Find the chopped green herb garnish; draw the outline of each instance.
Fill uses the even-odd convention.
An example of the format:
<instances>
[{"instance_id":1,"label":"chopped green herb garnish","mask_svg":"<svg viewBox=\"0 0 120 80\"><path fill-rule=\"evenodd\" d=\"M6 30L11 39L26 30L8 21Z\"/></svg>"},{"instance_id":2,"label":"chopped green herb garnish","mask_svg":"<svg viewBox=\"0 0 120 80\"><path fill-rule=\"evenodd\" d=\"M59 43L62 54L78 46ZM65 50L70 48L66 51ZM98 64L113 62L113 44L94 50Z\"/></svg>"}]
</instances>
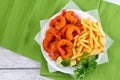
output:
<instances>
[{"instance_id":1,"label":"chopped green herb garnish","mask_svg":"<svg viewBox=\"0 0 120 80\"><path fill-rule=\"evenodd\" d=\"M76 80L80 80L80 79L84 78L85 75L92 71L96 69L97 63L95 60L97 59L97 56L90 56L88 59L83 57L84 58L81 58L79 67L75 70L74 71ZM87 56L89 54L85 53L84 52L84 56Z\"/></svg>"},{"instance_id":2,"label":"chopped green herb garnish","mask_svg":"<svg viewBox=\"0 0 120 80\"><path fill-rule=\"evenodd\" d=\"M88 52L84 52L83 54L83 58L84 57L88 56Z\"/></svg>"}]
</instances>

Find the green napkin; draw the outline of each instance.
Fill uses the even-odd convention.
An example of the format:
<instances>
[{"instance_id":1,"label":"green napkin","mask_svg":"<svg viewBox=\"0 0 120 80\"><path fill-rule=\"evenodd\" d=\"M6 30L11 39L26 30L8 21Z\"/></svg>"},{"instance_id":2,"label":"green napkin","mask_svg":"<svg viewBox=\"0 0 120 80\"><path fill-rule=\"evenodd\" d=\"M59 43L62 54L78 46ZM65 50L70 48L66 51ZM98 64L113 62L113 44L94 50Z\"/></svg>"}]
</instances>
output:
<instances>
[{"instance_id":1,"label":"green napkin","mask_svg":"<svg viewBox=\"0 0 120 80\"><path fill-rule=\"evenodd\" d=\"M0 46L11 50L29 58L37 61L41 62L41 75L44 75L48 77L52 78L56 80L73 80L73 79L70 75L61 73L59 72L49 73L48 71L47 64L42 55L40 49L39 45L35 42L34 38L37 33L38 33L40 29L39 26L40 26L39 21L43 19L47 19L49 18L60 10L69 0L0 0ZM118 54L120 51L120 39L119 35L120 33L119 28L120 22L119 24L120 19L120 15L119 17L120 11L120 6L115 5L113 4L98 0L74 0L74 1L81 9L85 11L93 9L99 8L99 12L101 19L102 25L104 30L114 41L114 43L108 51L108 54L110 62L106 64L98 66L98 68L93 73L89 74L86 78L86 80L118 80L120 79L119 74L120 76L119 67L120 67L119 62L120 58L119 57L120 54Z\"/></svg>"}]
</instances>

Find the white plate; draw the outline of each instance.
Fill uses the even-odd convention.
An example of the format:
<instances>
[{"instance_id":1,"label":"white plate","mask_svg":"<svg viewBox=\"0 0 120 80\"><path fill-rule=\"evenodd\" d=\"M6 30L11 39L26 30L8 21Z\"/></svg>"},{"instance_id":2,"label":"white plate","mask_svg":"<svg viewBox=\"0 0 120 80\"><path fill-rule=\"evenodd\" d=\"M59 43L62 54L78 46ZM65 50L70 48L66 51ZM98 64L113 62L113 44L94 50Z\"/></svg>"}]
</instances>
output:
<instances>
[{"instance_id":1,"label":"white plate","mask_svg":"<svg viewBox=\"0 0 120 80\"><path fill-rule=\"evenodd\" d=\"M50 23L51 19L53 19L57 16L61 14L61 12L58 13L51 17L42 29L41 31L41 35L40 44L42 52L43 55L46 60L51 67L53 68L57 71L64 72L62 73L75 74L73 72L75 68L76 67L60 67L56 65L55 61L51 60L49 56L48 56L46 51L44 50L42 45L43 43L44 37L45 39L46 30L48 30L49 26L49 21ZM94 17L87 13L80 10L71 10L75 12L75 13L78 17L83 19L84 18L90 17L91 20L95 22L97 21ZM69 11L68 9L67 11Z\"/></svg>"}]
</instances>

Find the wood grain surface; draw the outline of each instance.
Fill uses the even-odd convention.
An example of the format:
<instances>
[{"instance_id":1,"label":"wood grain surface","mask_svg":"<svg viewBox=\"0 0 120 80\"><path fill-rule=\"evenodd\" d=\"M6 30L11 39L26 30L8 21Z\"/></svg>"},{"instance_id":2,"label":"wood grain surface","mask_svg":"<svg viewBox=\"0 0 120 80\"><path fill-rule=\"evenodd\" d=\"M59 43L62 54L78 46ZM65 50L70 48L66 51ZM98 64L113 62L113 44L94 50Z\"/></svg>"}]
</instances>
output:
<instances>
[{"instance_id":1,"label":"wood grain surface","mask_svg":"<svg viewBox=\"0 0 120 80\"><path fill-rule=\"evenodd\" d=\"M6 49L0 47L0 80L51 80L53 79L46 78L42 76L40 76L40 63L37 62L29 59L13 52Z\"/></svg>"}]
</instances>

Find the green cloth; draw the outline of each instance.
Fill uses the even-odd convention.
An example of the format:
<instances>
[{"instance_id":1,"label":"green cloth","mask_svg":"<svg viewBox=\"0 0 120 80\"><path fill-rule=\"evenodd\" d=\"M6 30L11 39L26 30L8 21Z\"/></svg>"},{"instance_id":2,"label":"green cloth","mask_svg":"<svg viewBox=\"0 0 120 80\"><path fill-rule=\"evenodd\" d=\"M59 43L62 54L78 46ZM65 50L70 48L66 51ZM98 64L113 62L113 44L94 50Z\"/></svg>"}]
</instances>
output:
<instances>
[{"instance_id":1,"label":"green cloth","mask_svg":"<svg viewBox=\"0 0 120 80\"><path fill-rule=\"evenodd\" d=\"M54 79L55 80L73 80L73 78L69 75L58 72L50 73L48 71L47 64L42 55L40 49L39 45L35 42L34 38L36 34L40 31L40 27L39 21L43 19L47 19L49 18L60 10L69 0L0 0L0 46L11 50L36 61L41 62L41 69L40 74ZM120 65L119 63L120 59L119 55L120 57L119 51L120 53L120 39L119 35L120 33L119 29L120 21L120 15L119 17L120 11L120 6L106 2L98 0L74 0L74 1L81 9L85 11L98 8L102 24L104 30L114 41L113 45L112 45L108 51L108 54L110 62L106 64L100 65L99 65L95 71L88 75L87 76L85 80L119 80L120 78L120 74L119 69Z\"/></svg>"}]
</instances>

